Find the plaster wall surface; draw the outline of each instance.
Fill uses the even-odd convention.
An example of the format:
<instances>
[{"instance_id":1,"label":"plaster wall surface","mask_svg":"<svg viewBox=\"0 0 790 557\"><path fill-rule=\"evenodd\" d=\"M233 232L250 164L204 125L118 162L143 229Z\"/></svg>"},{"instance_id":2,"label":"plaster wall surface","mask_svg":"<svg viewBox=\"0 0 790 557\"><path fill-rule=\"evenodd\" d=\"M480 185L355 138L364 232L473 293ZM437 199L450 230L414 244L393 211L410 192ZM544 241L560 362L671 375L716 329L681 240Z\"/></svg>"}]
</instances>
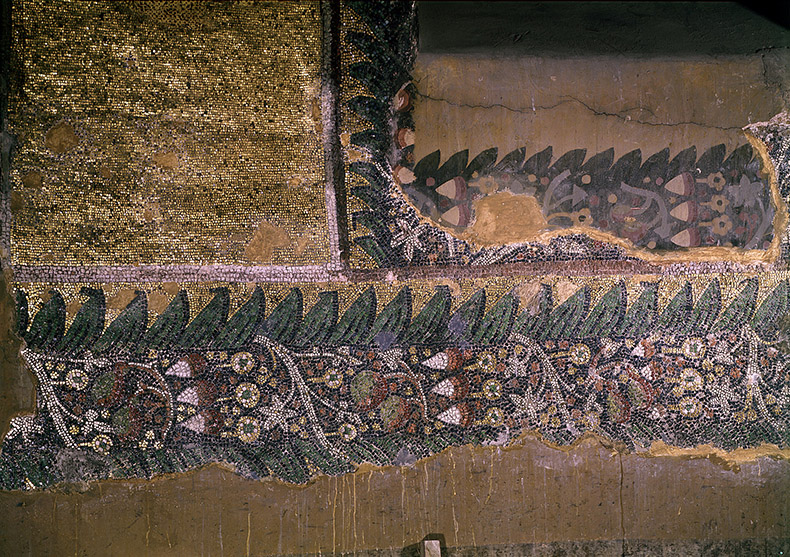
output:
<instances>
[{"instance_id":1,"label":"plaster wall surface","mask_svg":"<svg viewBox=\"0 0 790 557\"><path fill-rule=\"evenodd\" d=\"M564 450L551 447L529 435L508 447L458 447L405 467L365 468L344 476L319 478L304 486L290 486L274 481L249 481L217 465L182 475L145 482L106 482L58 487L44 493L0 493L0 510L4 526L0 541L3 554L152 555L350 555L405 554L429 534L444 536L444 546L456 554L472 555L564 554L662 554L676 545L687 554L710 554L705 548L718 548L717 555L736 555L746 548L786 550L790 513L790 467L786 456L769 447L743 454L726 454L707 448L675 453L658 446L644 454L627 454L591 436Z\"/></svg>"}]
</instances>

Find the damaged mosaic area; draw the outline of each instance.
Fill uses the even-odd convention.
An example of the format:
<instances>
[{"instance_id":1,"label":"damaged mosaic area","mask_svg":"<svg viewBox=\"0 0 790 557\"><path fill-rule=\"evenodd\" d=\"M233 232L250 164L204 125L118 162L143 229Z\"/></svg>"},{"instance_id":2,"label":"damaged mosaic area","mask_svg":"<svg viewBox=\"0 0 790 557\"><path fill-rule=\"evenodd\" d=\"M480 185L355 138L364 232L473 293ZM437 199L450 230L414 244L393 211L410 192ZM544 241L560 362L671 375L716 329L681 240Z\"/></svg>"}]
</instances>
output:
<instances>
[{"instance_id":1,"label":"damaged mosaic area","mask_svg":"<svg viewBox=\"0 0 790 557\"><path fill-rule=\"evenodd\" d=\"M13 218L11 263L17 265L220 264L314 264L328 261L320 92L321 24L319 5L314 2L227 3L143 2L40 2L29 0L14 2L13 63L16 82L11 93L8 126L17 139L11 176Z\"/></svg>"},{"instance_id":2,"label":"damaged mosaic area","mask_svg":"<svg viewBox=\"0 0 790 557\"><path fill-rule=\"evenodd\" d=\"M38 414L14 418L0 457L0 481L5 489L44 487L62 480L141 477L186 470L210 462L227 462L243 475L303 482L317 474L342 474L362 463L405 464L457 444L505 443L525 430L537 430L546 440L566 444L591 431L635 448L659 440L678 447L709 443L722 448L753 447L766 442L787 446L790 435L787 418L790 401L790 350L783 327L790 302L787 276L745 278L741 283L726 275L692 277L672 290L654 276L635 279L538 280L509 279L488 289L465 284L470 295L454 301L450 283L435 285L433 295L416 311L411 290L427 290L425 285L403 285L386 303L378 304L375 285L346 287L342 306L337 290L317 290L308 310L302 288L294 287L267 313L265 291L258 285L230 316L229 287L212 287L213 297L198 311L191 311L187 292L181 288L162 313L149 320L146 292L141 290L106 327L104 290L83 285L77 297L81 305L66 328L66 299L55 289L28 321L25 290L18 290L19 333L26 341L23 357L37 379ZM81 461L79 477L69 477L67 461Z\"/></svg>"},{"instance_id":3,"label":"damaged mosaic area","mask_svg":"<svg viewBox=\"0 0 790 557\"><path fill-rule=\"evenodd\" d=\"M408 198L421 215L438 225L449 228L454 235L478 245L493 245L508 240L514 243L556 230L573 229L593 233L600 232L629 241L635 247L663 251L704 246L733 247L764 250L770 248L774 235L774 208L769 174L762 169L749 144L741 146L726 157L723 144L705 152L698 160L694 146L670 158L668 148L641 162L642 154L637 149L614 162L614 148L587 158L585 149L574 150L554 159L551 147L525 158L526 149L519 149L504 156L499 162L496 147L483 152L470 160L467 150L452 155L440 166L441 153L437 151L416 163L413 168L396 167L396 177ZM501 231L501 219L510 224L506 231Z\"/></svg>"}]
</instances>

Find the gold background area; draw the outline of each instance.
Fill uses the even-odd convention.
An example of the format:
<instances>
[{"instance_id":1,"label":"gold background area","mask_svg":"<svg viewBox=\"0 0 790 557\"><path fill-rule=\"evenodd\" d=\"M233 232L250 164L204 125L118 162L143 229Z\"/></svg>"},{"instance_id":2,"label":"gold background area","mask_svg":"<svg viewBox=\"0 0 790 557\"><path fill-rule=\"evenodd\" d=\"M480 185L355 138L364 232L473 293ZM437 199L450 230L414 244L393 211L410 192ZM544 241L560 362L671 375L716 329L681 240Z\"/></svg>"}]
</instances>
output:
<instances>
[{"instance_id":1,"label":"gold background area","mask_svg":"<svg viewBox=\"0 0 790 557\"><path fill-rule=\"evenodd\" d=\"M19 142L12 162L13 198L12 264L69 264L76 265L214 263L263 264L319 264L328 261L320 98L321 25L318 2L58 2L26 0L14 4L14 72L9 123Z\"/></svg>"}]
</instances>

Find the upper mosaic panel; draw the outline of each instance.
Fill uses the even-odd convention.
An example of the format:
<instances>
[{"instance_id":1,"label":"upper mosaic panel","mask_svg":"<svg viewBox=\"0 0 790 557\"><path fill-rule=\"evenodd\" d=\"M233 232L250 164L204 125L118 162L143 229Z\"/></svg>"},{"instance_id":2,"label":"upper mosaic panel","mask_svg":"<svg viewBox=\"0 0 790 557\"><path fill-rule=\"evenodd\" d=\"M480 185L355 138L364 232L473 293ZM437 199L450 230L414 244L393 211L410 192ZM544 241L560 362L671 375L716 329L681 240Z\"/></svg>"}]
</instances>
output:
<instances>
[{"instance_id":1,"label":"upper mosaic panel","mask_svg":"<svg viewBox=\"0 0 790 557\"><path fill-rule=\"evenodd\" d=\"M353 3L345 20L345 113L351 217L352 263L364 266L487 265L525 261L607 260L658 263L776 261L786 222L786 203L782 198L780 172L768 154L773 148L743 131L745 126L767 120L782 111L781 93L771 79L769 64L749 51L726 51L727 57L681 52L625 57L623 53L587 55L513 51L501 42L520 41L518 34L499 37L495 43L469 47L467 33L482 33L492 21L478 21L459 7L448 9L464 49L447 48L446 25L430 26L443 18L443 4L429 4L427 26L420 26L420 45L432 43L422 37L423 30L441 34L443 50L419 49L411 24L416 16L406 7L391 10L389 22L401 17L401 25L383 30L362 3Z\"/></svg>"},{"instance_id":2,"label":"upper mosaic panel","mask_svg":"<svg viewBox=\"0 0 790 557\"><path fill-rule=\"evenodd\" d=\"M12 167L12 265L225 264L258 265L320 264L329 261L320 97L321 23L318 2L223 3L143 2L47 2L34 0L14 2L14 74L17 81L10 98L9 127L18 139Z\"/></svg>"}]
</instances>

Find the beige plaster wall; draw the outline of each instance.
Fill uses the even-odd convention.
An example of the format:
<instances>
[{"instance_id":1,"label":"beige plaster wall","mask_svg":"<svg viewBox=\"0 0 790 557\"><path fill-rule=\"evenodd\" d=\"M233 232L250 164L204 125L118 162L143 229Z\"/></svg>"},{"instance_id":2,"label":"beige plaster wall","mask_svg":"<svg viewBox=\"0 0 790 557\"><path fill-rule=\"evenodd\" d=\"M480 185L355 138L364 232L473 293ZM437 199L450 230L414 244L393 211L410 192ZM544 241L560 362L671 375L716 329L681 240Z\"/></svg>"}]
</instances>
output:
<instances>
[{"instance_id":1,"label":"beige plaster wall","mask_svg":"<svg viewBox=\"0 0 790 557\"><path fill-rule=\"evenodd\" d=\"M616 158L639 147L644 158L669 146L671 156L694 144L699 154L715 144L724 143L729 151L746 141L740 128L750 123L767 120L783 109L779 82L772 80L762 56L686 59L639 59L618 57L555 58L550 57L418 54L413 78L419 94L415 103L415 160L439 149L443 160L462 149L469 149L471 157L488 148L498 147L500 157L517 148L526 146L528 156L551 145L556 157L572 149L586 148L590 156L613 146Z\"/></svg>"}]
</instances>

